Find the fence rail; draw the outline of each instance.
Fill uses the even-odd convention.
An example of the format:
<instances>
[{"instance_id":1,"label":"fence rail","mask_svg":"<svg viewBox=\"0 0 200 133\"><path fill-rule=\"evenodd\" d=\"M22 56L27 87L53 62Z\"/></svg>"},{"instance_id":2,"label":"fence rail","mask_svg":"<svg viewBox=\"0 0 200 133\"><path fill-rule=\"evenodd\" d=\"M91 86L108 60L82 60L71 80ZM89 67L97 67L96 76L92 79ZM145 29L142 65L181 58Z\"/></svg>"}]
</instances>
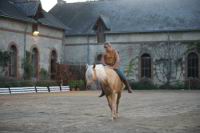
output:
<instances>
[{"instance_id":1,"label":"fence rail","mask_svg":"<svg viewBox=\"0 0 200 133\"><path fill-rule=\"evenodd\" d=\"M70 91L70 90L69 86L52 86L46 87L33 86L29 87L16 87L4 88L0 88L0 95L3 94L19 94L30 93L34 93L49 92L65 92Z\"/></svg>"}]
</instances>

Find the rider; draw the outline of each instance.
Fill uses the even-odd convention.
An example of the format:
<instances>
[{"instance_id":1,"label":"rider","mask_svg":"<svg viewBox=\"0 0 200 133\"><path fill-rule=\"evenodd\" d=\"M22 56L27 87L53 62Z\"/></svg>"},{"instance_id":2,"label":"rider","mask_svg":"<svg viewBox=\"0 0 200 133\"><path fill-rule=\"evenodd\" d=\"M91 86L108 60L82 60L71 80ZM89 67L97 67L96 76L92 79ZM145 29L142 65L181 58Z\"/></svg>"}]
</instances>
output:
<instances>
[{"instance_id":1,"label":"rider","mask_svg":"<svg viewBox=\"0 0 200 133\"><path fill-rule=\"evenodd\" d=\"M101 60L102 64L108 66L116 71L122 81L126 86L128 90L129 93L132 93L132 90L125 76L121 70L120 69L120 60L118 52L113 48L111 44L107 42L107 43L104 44L105 53L102 56ZM104 93L102 90L102 95L101 93L100 97L104 95Z\"/></svg>"}]
</instances>

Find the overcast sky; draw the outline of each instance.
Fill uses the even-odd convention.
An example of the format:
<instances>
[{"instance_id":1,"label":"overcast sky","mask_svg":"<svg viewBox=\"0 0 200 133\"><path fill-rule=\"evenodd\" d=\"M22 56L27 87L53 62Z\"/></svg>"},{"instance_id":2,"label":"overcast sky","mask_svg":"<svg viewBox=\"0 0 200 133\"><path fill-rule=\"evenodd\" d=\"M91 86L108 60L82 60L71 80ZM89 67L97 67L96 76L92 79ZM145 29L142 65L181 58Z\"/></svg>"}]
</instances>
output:
<instances>
[{"instance_id":1,"label":"overcast sky","mask_svg":"<svg viewBox=\"0 0 200 133\"><path fill-rule=\"evenodd\" d=\"M49 11L57 2L57 0L41 0L42 6L45 11ZM68 2L66 3L80 2L89 1L87 0L63 0Z\"/></svg>"}]
</instances>

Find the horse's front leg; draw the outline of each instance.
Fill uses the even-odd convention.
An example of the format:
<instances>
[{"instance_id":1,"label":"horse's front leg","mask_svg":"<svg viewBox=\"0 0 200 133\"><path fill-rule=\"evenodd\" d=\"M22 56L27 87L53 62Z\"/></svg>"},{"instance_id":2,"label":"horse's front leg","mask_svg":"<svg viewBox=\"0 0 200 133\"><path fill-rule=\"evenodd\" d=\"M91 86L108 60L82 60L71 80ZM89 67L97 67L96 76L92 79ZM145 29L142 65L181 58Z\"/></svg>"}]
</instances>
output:
<instances>
[{"instance_id":1,"label":"horse's front leg","mask_svg":"<svg viewBox=\"0 0 200 133\"><path fill-rule=\"evenodd\" d=\"M112 120L116 119L117 117L117 100L118 94L117 93L113 93L112 96Z\"/></svg>"}]
</instances>

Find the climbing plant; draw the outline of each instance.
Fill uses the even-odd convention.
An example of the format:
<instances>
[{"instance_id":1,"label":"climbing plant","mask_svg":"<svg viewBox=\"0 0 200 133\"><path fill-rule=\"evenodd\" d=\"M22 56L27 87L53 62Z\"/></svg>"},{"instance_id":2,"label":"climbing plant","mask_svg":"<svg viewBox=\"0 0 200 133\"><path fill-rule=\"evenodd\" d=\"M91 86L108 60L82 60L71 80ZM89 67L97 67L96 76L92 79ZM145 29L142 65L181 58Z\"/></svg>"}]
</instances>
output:
<instances>
[{"instance_id":1,"label":"climbing plant","mask_svg":"<svg viewBox=\"0 0 200 133\"><path fill-rule=\"evenodd\" d=\"M9 62L10 54L8 51L1 51L0 49L0 66L2 67L6 67L7 66Z\"/></svg>"},{"instance_id":2,"label":"climbing plant","mask_svg":"<svg viewBox=\"0 0 200 133\"><path fill-rule=\"evenodd\" d=\"M130 81L131 76L134 75L134 70L136 66L136 61L135 63L136 58L132 58L129 62L125 69L125 73L126 75L129 79Z\"/></svg>"},{"instance_id":3,"label":"climbing plant","mask_svg":"<svg viewBox=\"0 0 200 133\"><path fill-rule=\"evenodd\" d=\"M22 66L24 70L24 79L28 79L27 80L32 78L33 72L33 66L31 62L31 53L28 51L26 51L26 56L23 60Z\"/></svg>"},{"instance_id":4,"label":"climbing plant","mask_svg":"<svg viewBox=\"0 0 200 133\"><path fill-rule=\"evenodd\" d=\"M6 72L7 72L6 66L7 68L9 63L10 59L9 61L10 57L10 53L7 51L1 51L0 49L0 76L4 77Z\"/></svg>"},{"instance_id":5,"label":"climbing plant","mask_svg":"<svg viewBox=\"0 0 200 133\"><path fill-rule=\"evenodd\" d=\"M196 42L189 43L188 46L188 51L193 50L195 49L195 51L196 49L199 54L200 52L200 41L196 41Z\"/></svg>"}]
</instances>

